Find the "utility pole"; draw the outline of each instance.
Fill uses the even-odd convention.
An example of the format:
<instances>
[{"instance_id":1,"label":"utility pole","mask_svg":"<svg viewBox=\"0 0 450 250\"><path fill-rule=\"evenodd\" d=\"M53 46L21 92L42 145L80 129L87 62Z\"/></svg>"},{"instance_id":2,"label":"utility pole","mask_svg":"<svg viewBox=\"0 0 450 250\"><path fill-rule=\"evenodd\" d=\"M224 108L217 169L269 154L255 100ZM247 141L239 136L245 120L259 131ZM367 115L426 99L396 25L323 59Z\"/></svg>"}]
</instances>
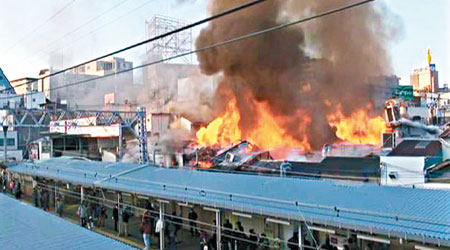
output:
<instances>
[{"instance_id":1,"label":"utility pole","mask_svg":"<svg viewBox=\"0 0 450 250\"><path fill-rule=\"evenodd\" d=\"M123 125L121 122L119 125L119 141L118 158L117 156L116 162L118 162L122 161L123 153Z\"/></svg>"}]
</instances>

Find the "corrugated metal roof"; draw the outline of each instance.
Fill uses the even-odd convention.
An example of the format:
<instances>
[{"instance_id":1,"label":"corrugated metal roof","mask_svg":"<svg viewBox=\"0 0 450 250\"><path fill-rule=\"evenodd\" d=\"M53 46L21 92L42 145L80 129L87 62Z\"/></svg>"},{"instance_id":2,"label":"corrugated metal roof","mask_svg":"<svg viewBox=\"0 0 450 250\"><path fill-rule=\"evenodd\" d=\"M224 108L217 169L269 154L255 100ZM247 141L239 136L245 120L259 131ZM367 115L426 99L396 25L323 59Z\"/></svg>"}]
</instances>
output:
<instances>
[{"instance_id":1,"label":"corrugated metal roof","mask_svg":"<svg viewBox=\"0 0 450 250\"><path fill-rule=\"evenodd\" d=\"M0 69L0 90L8 89L8 92L15 94L15 90L12 87L9 81L6 76L3 72L1 68Z\"/></svg>"},{"instance_id":2,"label":"corrugated metal roof","mask_svg":"<svg viewBox=\"0 0 450 250\"><path fill-rule=\"evenodd\" d=\"M125 244L97 233L93 232L53 215L4 195L0 193L0 245L2 249L44 249L48 250L57 249L94 249L98 250L107 249L135 249Z\"/></svg>"},{"instance_id":3,"label":"corrugated metal roof","mask_svg":"<svg viewBox=\"0 0 450 250\"><path fill-rule=\"evenodd\" d=\"M11 170L21 173L57 179L75 183L146 195L238 210L248 212L319 223L326 225L338 226L387 235L412 238L422 241L450 245L450 191L381 186L371 184L291 178L245 175L184 170L166 169L149 166L144 167L131 164L94 162L63 159L54 159L36 164L20 164L11 168Z\"/></svg>"},{"instance_id":4,"label":"corrugated metal roof","mask_svg":"<svg viewBox=\"0 0 450 250\"><path fill-rule=\"evenodd\" d=\"M324 158L320 163L314 162L308 162L290 161L292 172L306 173L307 174L339 176L354 177L375 178L380 176L380 162L379 157L334 157L332 156Z\"/></svg>"}]
</instances>

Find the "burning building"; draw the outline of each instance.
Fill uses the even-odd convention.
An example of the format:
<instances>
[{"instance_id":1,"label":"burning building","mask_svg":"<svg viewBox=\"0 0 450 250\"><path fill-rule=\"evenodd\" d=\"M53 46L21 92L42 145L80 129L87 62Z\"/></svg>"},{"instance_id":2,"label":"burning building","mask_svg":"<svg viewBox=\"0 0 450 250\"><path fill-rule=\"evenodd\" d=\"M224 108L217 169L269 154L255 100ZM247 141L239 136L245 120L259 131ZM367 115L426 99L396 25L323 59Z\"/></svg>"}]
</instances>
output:
<instances>
[{"instance_id":1,"label":"burning building","mask_svg":"<svg viewBox=\"0 0 450 250\"><path fill-rule=\"evenodd\" d=\"M200 52L197 55L202 73L209 75L221 74L214 100L216 116L209 124L197 132L196 140L200 146L226 146L240 140L248 140L264 149L282 153L288 148L303 151L309 151L320 148L326 143L341 140L357 144L379 144L381 135L385 128L384 120L370 107L370 96L367 83L370 76L387 75L390 69L389 59L385 47L389 27L384 26L383 16L376 6L369 5L314 20L304 26L293 26L229 44ZM211 22L200 34L196 41L197 49L205 47L253 32L259 31L282 24L290 20L306 16L344 5L348 0L307 2L291 1L269 1ZM228 1L211 0L209 6L210 14L215 14L244 2L240 0Z\"/></svg>"}]
</instances>

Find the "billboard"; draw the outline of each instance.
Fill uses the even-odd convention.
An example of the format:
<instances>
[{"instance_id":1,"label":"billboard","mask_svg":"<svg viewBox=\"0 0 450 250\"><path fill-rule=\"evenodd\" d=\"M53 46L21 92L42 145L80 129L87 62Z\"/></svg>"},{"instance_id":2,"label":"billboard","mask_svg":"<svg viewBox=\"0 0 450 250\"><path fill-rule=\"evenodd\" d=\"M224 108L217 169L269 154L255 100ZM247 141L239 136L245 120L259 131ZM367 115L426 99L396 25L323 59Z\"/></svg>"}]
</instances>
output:
<instances>
[{"instance_id":1,"label":"billboard","mask_svg":"<svg viewBox=\"0 0 450 250\"><path fill-rule=\"evenodd\" d=\"M401 86L397 86L394 95L400 99L404 100L405 101L413 101L414 99L414 97L413 86L409 85L399 85Z\"/></svg>"}]
</instances>

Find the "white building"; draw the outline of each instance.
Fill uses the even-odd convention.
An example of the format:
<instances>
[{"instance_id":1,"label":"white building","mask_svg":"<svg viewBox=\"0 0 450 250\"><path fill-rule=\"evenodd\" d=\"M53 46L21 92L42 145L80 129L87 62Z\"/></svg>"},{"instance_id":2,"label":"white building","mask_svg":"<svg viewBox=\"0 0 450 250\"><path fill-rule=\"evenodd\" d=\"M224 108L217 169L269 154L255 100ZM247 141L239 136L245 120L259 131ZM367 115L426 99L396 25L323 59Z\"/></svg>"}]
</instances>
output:
<instances>
[{"instance_id":1,"label":"white building","mask_svg":"<svg viewBox=\"0 0 450 250\"><path fill-rule=\"evenodd\" d=\"M133 71L127 71L133 67L133 63L117 57L111 57L84 65L70 71L49 77L49 75L58 71L54 69L45 69L40 71L39 77L44 79L38 81L37 92L45 92L45 98L53 102L58 103L62 100L66 100L69 107L76 108L87 106L103 106L104 96L110 93L115 93L119 98L121 93L128 89L134 82ZM116 74L125 70L126 72ZM79 100L82 96L82 102Z\"/></svg>"},{"instance_id":2,"label":"white building","mask_svg":"<svg viewBox=\"0 0 450 250\"><path fill-rule=\"evenodd\" d=\"M384 156L380 156L381 172L381 185L402 186L409 186L423 184L425 183L425 172L427 168L436 164L443 160L444 151L440 141L436 139L404 139L401 143L388 154Z\"/></svg>"},{"instance_id":3,"label":"white building","mask_svg":"<svg viewBox=\"0 0 450 250\"><path fill-rule=\"evenodd\" d=\"M120 71L127 70L133 68L133 62L127 61L123 58L115 57L109 57L98 61L96 61L80 66L72 71L76 74L81 74L95 76L104 76L108 74L122 72ZM132 72L130 77L132 78ZM127 74L128 73L122 73Z\"/></svg>"},{"instance_id":4,"label":"white building","mask_svg":"<svg viewBox=\"0 0 450 250\"><path fill-rule=\"evenodd\" d=\"M431 64L424 67L422 67L414 69L412 74L411 75L411 84L413 87L415 92L436 92L438 88L439 84L438 77L438 72L436 68L435 64Z\"/></svg>"},{"instance_id":5,"label":"white building","mask_svg":"<svg viewBox=\"0 0 450 250\"><path fill-rule=\"evenodd\" d=\"M11 85L14 89L15 93L19 95L23 95L30 92L39 90L38 89L38 80L37 78L25 77L26 78L22 78L10 81Z\"/></svg>"}]
</instances>

